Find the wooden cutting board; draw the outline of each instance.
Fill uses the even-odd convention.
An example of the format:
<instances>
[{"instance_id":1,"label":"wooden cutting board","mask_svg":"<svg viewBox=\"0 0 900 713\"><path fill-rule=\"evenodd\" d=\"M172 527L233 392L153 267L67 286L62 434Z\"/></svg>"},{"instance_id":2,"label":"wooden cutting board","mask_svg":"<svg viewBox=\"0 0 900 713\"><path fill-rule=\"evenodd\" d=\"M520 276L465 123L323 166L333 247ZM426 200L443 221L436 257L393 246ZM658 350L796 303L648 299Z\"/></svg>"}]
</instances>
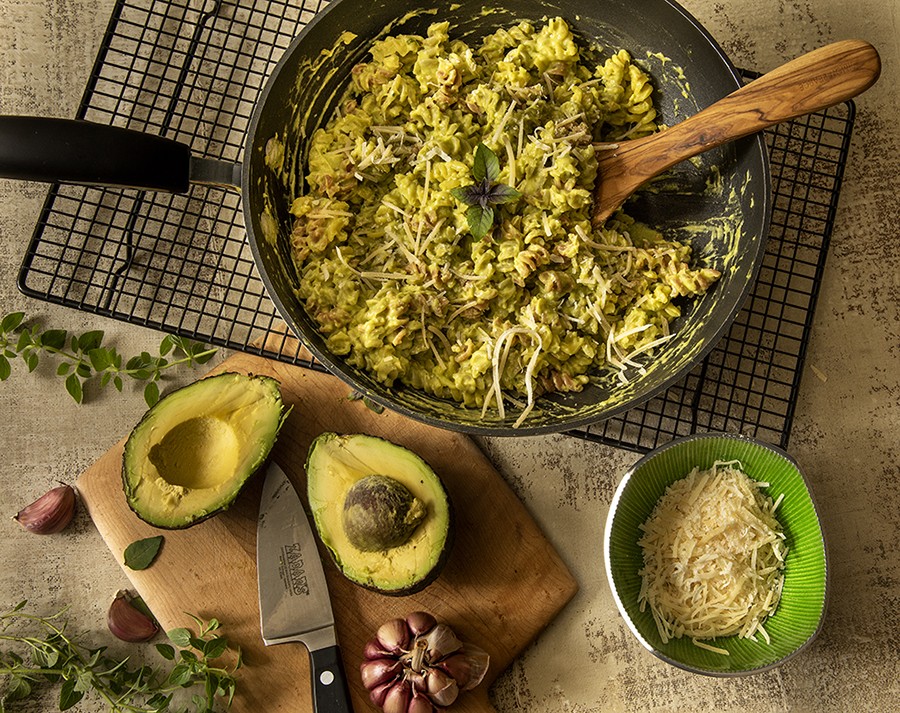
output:
<instances>
[{"instance_id":1,"label":"wooden cutting board","mask_svg":"<svg viewBox=\"0 0 900 713\"><path fill-rule=\"evenodd\" d=\"M458 634L487 650L492 662L484 684L460 697L453 710L460 713L493 712L487 693L489 684L540 632L575 593L577 584L526 510L476 445L468 437L428 426L386 411L378 415L359 401L348 401L349 387L330 375L245 354L236 354L215 370L271 375L280 382L285 403L293 407L273 451L273 458L283 467L306 502L304 462L311 440L324 431L378 435L416 451L443 479L455 508L456 534L452 552L439 579L420 593L404 597L382 596L352 584L342 576L320 544L355 712L374 710L357 674L364 644L385 620L422 609L455 626ZM225 635L243 650L245 666L239 673L238 693L232 710L239 713L311 712L308 655L303 645L287 644L265 648L260 637L255 558L256 524L262 481L261 473L253 478L228 511L184 531L159 531L136 518L125 502L119 475L124 438L78 479L77 488L98 530L120 563L125 546L140 538L164 534L164 545L154 565L143 571L123 570L166 630L192 624L185 612L221 620Z\"/></svg>"}]
</instances>

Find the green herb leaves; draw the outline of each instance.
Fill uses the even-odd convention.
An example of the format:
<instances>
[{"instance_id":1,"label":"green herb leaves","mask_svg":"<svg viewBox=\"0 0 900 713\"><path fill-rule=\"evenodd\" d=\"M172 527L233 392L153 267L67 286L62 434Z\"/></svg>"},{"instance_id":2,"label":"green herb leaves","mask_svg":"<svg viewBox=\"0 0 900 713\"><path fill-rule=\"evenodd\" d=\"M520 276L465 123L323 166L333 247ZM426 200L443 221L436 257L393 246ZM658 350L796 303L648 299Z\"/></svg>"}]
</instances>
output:
<instances>
[{"instance_id":1,"label":"green herb leaves","mask_svg":"<svg viewBox=\"0 0 900 713\"><path fill-rule=\"evenodd\" d=\"M195 694L194 701L198 711L214 711L216 696L224 698L230 708L235 692L235 680L231 672L223 668L210 667L209 662L223 656L229 652L229 643L227 639L214 633L221 627L216 618L205 623L194 615L190 615L200 629L196 634L189 628L176 628L166 633L169 639L180 651L167 644L158 644L155 649L164 658L175 663L166 680L166 686L179 687L189 687L200 683L204 684L205 698ZM240 668L242 661L238 650L238 657L233 670Z\"/></svg>"},{"instance_id":2,"label":"green herb leaves","mask_svg":"<svg viewBox=\"0 0 900 713\"><path fill-rule=\"evenodd\" d=\"M125 361L115 348L103 346L104 332L95 330L72 336L66 330L56 329L41 330L35 325L24 327L24 312L6 314L0 321L0 381L4 381L11 376L11 361L17 357L23 360L31 373L37 368L41 355L51 356L59 362L56 371L57 376L64 378L66 391L79 404L84 401L84 383L94 378L101 388L112 383L119 392L123 390L123 377L149 382L144 387L144 397L148 406L154 405L160 397L159 383L163 370L182 364L193 366L209 362L216 350L178 336L168 335L161 340L158 356L144 352ZM180 356L172 361L168 357L172 352Z\"/></svg>"},{"instance_id":3,"label":"green herb leaves","mask_svg":"<svg viewBox=\"0 0 900 713\"><path fill-rule=\"evenodd\" d=\"M475 151L472 175L475 182L471 185L452 189L451 193L456 199L469 206L466 215L471 235L477 240L483 239L493 224L495 215L493 206L510 202L520 197L521 193L513 187L497 182L500 172L499 158L484 144L480 142Z\"/></svg>"},{"instance_id":4,"label":"green herb leaves","mask_svg":"<svg viewBox=\"0 0 900 713\"><path fill-rule=\"evenodd\" d=\"M65 610L49 617L42 617L24 612L24 600L10 611L0 614L0 643L18 646L21 653L0 649L0 678L6 678L5 689L0 697L0 711L6 710L5 703L28 698L34 689L49 684L60 684L59 710L68 710L77 704L87 692L92 692L106 703L111 713L165 713L176 710L209 713L230 708L236 691L235 673L242 665L240 650L231 648L227 639L219 633L220 624L215 618L206 622L189 614L198 627L197 633L187 628L174 629L168 633L171 644L156 644L156 651L173 665L166 670L149 665L131 666L128 659L118 660L106 654L106 647L91 648L80 642L79 637L68 633L62 616ZM226 657L230 665L223 665L218 661Z\"/></svg>"},{"instance_id":5,"label":"green herb leaves","mask_svg":"<svg viewBox=\"0 0 900 713\"><path fill-rule=\"evenodd\" d=\"M150 566L155 559L163 542L163 535L138 540L127 546L124 552L124 565L133 570L143 570Z\"/></svg>"}]
</instances>

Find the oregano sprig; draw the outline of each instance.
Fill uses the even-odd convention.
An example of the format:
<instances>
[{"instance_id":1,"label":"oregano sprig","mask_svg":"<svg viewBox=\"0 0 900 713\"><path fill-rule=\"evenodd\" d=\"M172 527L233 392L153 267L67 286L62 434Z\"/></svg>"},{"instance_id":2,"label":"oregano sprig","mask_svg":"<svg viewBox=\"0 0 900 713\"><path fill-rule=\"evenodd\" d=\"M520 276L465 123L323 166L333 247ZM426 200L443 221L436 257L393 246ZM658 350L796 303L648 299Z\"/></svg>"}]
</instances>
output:
<instances>
[{"instance_id":1,"label":"oregano sprig","mask_svg":"<svg viewBox=\"0 0 900 713\"><path fill-rule=\"evenodd\" d=\"M494 223L495 213L493 206L508 203L521 197L521 193L513 187L497 182L500 174L500 163L494 152L483 143L479 143L475 151L472 174L475 183L468 186L453 188L450 193L458 200L468 206L466 217L472 237L479 241L486 235Z\"/></svg>"},{"instance_id":2,"label":"oregano sprig","mask_svg":"<svg viewBox=\"0 0 900 713\"><path fill-rule=\"evenodd\" d=\"M81 637L68 633L64 610L46 617L25 612L26 600L0 615L0 680L5 679L5 688L0 688L0 712L7 710L7 704L30 697L38 687L48 684L59 684L59 710L69 710L89 692L95 694L107 704L110 713L168 713L172 711L192 711L196 713L209 713L230 708L236 691L235 673L243 665L240 650L231 648L228 640L219 632L220 624L215 618L206 622L190 614L199 631L179 627L167 633L171 643L156 644L156 650L171 666L131 665L127 659L116 659L106 653L106 647L93 648L82 643ZM183 689L191 702L186 705L175 695ZM17 646L19 651L7 650L9 645ZM228 654L228 663L219 663Z\"/></svg>"},{"instance_id":3,"label":"oregano sprig","mask_svg":"<svg viewBox=\"0 0 900 713\"><path fill-rule=\"evenodd\" d=\"M181 365L193 367L208 362L217 351L202 344L179 336L167 335L161 340L157 356L145 351L126 360L115 348L103 345L104 331L94 330L77 335L62 329L40 329L37 324L26 325L23 311L6 314L0 321L0 382L8 379L12 372L11 361L18 358L24 362L29 372L36 370L42 356L50 356L58 361L56 374L65 380L65 389L78 404L83 403L85 383L94 379L102 388L112 384L119 391L123 391L124 377L147 382L144 388L144 398L148 406L154 405L160 398L159 382L164 370Z\"/></svg>"}]
</instances>

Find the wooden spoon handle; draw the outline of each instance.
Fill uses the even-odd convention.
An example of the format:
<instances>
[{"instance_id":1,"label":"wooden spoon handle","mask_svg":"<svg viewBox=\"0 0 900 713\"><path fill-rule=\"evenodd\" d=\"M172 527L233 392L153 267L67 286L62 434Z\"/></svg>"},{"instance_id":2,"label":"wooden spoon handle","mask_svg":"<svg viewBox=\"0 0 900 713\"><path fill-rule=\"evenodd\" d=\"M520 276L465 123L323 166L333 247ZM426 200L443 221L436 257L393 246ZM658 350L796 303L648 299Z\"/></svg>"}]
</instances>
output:
<instances>
[{"instance_id":1,"label":"wooden spoon handle","mask_svg":"<svg viewBox=\"0 0 900 713\"><path fill-rule=\"evenodd\" d=\"M598 156L599 168L595 220L603 212L607 216L644 182L683 160L720 145L759 131L775 124L829 107L856 96L874 84L880 73L880 57L873 46L861 40L844 40L817 49L787 63L755 80L685 120L656 134L638 140L622 142L617 150Z\"/></svg>"},{"instance_id":2,"label":"wooden spoon handle","mask_svg":"<svg viewBox=\"0 0 900 713\"><path fill-rule=\"evenodd\" d=\"M776 124L829 107L856 96L874 84L880 73L880 56L871 44L859 40L845 40L828 45L801 56L760 77L684 121L659 134L660 142L670 146L669 166L711 148L759 131Z\"/></svg>"}]
</instances>

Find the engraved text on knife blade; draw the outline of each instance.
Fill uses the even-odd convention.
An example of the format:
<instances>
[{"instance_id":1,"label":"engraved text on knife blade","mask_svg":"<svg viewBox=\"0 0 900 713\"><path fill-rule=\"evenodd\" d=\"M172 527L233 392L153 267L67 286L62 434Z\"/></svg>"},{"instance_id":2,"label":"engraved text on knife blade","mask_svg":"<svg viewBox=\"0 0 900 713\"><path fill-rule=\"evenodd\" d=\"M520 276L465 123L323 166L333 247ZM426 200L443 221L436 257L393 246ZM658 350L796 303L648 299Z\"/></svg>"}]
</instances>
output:
<instances>
[{"instance_id":1,"label":"engraved text on knife blade","mask_svg":"<svg viewBox=\"0 0 900 713\"><path fill-rule=\"evenodd\" d=\"M301 545L295 542L281 546L279 576L286 591L292 596L309 596L310 592L305 569Z\"/></svg>"}]
</instances>

